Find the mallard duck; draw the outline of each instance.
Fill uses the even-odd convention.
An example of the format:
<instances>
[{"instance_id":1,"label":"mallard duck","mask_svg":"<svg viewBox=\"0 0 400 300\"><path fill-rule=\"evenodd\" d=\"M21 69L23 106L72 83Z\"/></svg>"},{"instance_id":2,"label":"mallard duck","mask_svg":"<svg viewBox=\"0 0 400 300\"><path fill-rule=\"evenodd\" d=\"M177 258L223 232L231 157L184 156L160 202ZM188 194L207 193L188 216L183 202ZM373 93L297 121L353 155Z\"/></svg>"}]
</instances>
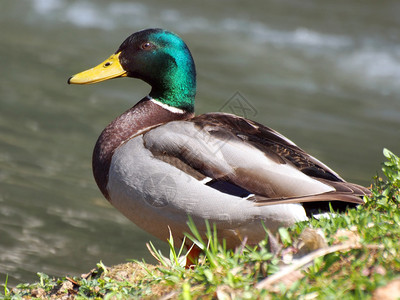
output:
<instances>
[{"instance_id":1,"label":"mallard duck","mask_svg":"<svg viewBox=\"0 0 400 300\"><path fill-rule=\"evenodd\" d=\"M204 234L206 230L205 220L216 225L218 237L225 240L228 247L238 247L245 237L248 244L256 244L266 236L264 226L273 232L282 226L290 226L296 222L306 220L315 213L329 210L329 203L336 211L363 203L362 196L371 194L368 189L346 181L330 168L298 147L293 142L277 132L259 123L228 113L211 113L195 116L194 105L196 90L196 72L192 55L184 41L174 33L161 29L147 29L133 34L124 41L115 53L98 66L72 76L67 82L71 84L89 84L120 77L140 78L151 86L151 92L131 108L118 117L105 128L98 139L93 152L93 173L98 187L107 200L135 224L151 234L163 240L169 238L169 228L175 240L183 240L184 233L189 231L187 226L188 216L192 218L200 233Z\"/></svg>"}]
</instances>

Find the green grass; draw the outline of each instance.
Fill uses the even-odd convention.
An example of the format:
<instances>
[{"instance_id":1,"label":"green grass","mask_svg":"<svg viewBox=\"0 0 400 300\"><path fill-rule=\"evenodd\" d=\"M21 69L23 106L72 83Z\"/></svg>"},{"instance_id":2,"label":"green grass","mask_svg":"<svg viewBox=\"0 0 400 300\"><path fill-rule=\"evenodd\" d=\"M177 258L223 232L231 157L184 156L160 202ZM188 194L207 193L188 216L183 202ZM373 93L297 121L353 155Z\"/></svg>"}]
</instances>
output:
<instances>
[{"instance_id":1,"label":"green grass","mask_svg":"<svg viewBox=\"0 0 400 300\"><path fill-rule=\"evenodd\" d=\"M190 299L202 298L229 299L293 299L369 299L374 292L400 276L400 209L400 159L385 148L384 153L387 160L383 163L382 176L374 176L371 198L365 198L366 204L330 219L312 220L300 223L288 229L281 229L276 237L268 237L279 244L279 250L274 253L269 251L267 238L256 247L241 246L234 251L228 250L218 242L215 229L209 226L207 236L208 242L203 240L194 225L190 222L191 234L187 237L205 252L194 269L185 269L184 248L176 249L172 236L169 241L170 250L167 258L150 243L148 247L150 251L159 261L158 266L136 261L108 268L99 262L98 266L83 277L52 278L42 273L38 273L39 281L31 284L20 284L14 288L8 287L5 281L0 297L7 299L63 297L69 299L103 298L108 299L145 298Z\"/></svg>"}]
</instances>

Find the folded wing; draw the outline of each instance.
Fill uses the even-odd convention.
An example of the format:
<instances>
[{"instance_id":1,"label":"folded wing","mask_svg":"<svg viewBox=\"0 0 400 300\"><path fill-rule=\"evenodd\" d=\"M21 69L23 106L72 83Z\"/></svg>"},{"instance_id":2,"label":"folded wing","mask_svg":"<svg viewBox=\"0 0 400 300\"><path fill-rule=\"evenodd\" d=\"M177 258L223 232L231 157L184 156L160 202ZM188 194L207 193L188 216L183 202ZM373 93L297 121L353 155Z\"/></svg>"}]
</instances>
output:
<instances>
[{"instance_id":1,"label":"folded wing","mask_svg":"<svg viewBox=\"0 0 400 300\"><path fill-rule=\"evenodd\" d=\"M358 185L346 182L331 169L298 147L292 142L275 131L258 123L233 115L222 113L211 113L198 116L190 120L171 122L154 129L144 135L145 146L151 151L156 158L169 163L215 189L237 196L244 197L258 205L269 205L281 203L312 203L314 207L326 207L330 201L340 201L338 208L349 203L362 204L362 196L371 194L369 190Z\"/></svg>"}]
</instances>

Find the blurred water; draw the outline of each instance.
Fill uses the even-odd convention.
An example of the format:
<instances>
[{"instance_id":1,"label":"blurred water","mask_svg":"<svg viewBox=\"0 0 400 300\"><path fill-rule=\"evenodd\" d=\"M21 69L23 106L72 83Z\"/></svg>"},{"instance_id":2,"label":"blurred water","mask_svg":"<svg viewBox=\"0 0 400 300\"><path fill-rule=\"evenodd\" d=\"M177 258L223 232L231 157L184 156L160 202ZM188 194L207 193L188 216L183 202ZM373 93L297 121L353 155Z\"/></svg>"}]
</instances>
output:
<instances>
[{"instance_id":1,"label":"blurred water","mask_svg":"<svg viewBox=\"0 0 400 300\"><path fill-rule=\"evenodd\" d=\"M144 244L149 240L155 240L126 220L104 200L95 185L91 172L91 152L98 135L110 121L148 93L149 88L143 83L129 79L111 81L91 86L67 86L66 81L70 75L95 65L110 55L128 35L142 28L162 27L179 33L188 44L196 61L198 76L198 94L196 108L198 113L220 110L231 96L238 91L255 110L252 118L281 132L340 173L347 180L366 185L371 184L371 178L381 167L383 146L400 155L400 43L400 3L393 1L334 2L281 0L243 2L239 1L167 1L133 2L129 1L3 0L0 16L0 56L2 60L0 87L0 283L8 273L11 283L36 280L36 271L58 276L85 273L101 259L108 266L131 258L151 260ZM155 241L158 246L166 248L161 242Z\"/></svg>"}]
</instances>

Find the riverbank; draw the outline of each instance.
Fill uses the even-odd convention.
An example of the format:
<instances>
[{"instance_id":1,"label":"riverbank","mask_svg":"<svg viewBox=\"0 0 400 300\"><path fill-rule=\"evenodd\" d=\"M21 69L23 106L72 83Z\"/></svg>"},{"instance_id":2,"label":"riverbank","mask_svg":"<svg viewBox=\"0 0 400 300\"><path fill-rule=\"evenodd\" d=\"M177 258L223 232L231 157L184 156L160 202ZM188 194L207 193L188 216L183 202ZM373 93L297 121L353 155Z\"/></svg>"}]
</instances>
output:
<instances>
[{"instance_id":1,"label":"riverbank","mask_svg":"<svg viewBox=\"0 0 400 300\"><path fill-rule=\"evenodd\" d=\"M367 204L330 219L312 220L300 223L288 229L282 229L277 236L269 236L269 241L275 244L273 253L270 252L267 239L254 248L244 246L234 251L226 250L216 240L213 231L209 231L210 241L208 245L201 241L193 227L191 237L205 252L194 269L184 269L184 249L177 250L173 246L173 239L170 240L170 253L165 257L149 243L148 249L159 261L158 266L136 261L107 268L100 262L95 269L79 277L51 278L44 274L38 274L40 281L30 284L20 284L14 288L9 287L4 283L4 289L0 290L0 297L7 299L32 298L76 299L89 298L122 299L126 298L189 299L202 297L220 299L275 299L290 298L313 299L395 299L400 296L400 251L398 244L400 237L400 159L389 151L384 149L386 160L382 168L383 175L374 177L374 182L371 187L373 195L365 200Z\"/></svg>"}]
</instances>

